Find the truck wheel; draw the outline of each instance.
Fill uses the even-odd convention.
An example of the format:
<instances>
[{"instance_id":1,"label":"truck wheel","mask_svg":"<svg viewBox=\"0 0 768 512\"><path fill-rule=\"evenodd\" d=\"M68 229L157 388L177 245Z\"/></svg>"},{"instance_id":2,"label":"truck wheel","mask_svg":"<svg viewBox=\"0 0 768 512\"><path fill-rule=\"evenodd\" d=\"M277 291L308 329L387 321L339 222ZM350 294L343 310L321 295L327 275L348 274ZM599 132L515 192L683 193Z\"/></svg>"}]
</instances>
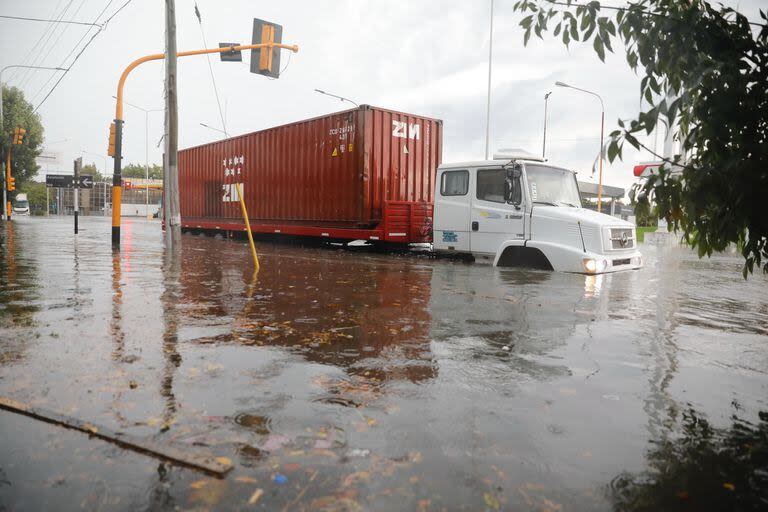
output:
<instances>
[{"instance_id":1,"label":"truck wheel","mask_svg":"<svg viewBox=\"0 0 768 512\"><path fill-rule=\"evenodd\" d=\"M539 249L535 248L520 246L513 246L506 248L499 259L497 266L504 267L514 267L535 269L542 270L553 270L553 267L545 255Z\"/></svg>"}]
</instances>

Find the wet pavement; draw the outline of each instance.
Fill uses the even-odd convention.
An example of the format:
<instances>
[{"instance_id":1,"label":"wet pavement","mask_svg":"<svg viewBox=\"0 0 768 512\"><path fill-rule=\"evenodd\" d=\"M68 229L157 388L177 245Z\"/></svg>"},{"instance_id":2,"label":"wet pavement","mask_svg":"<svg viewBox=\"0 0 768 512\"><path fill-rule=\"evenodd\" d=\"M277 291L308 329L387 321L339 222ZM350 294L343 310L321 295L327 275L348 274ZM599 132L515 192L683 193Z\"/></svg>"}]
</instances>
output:
<instances>
[{"instance_id":1,"label":"wet pavement","mask_svg":"<svg viewBox=\"0 0 768 512\"><path fill-rule=\"evenodd\" d=\"M109 219L85 217L75 242L70 218L22 218L0 226L0 395L154 441L230 459L235 468L222 480L121 448L87 435L0 410L0 510L264 509L271 510L758 510L768 505L768 320L768 277L759 273L743 281L738 255L721 255L701 261L687 249L642 247L648 263L641 271L595 277L493 268L418 256L258 242L262 271L255 277L245 242L184 234L181 255L165 256L158 222L124 219L122 252L116 257L109 246Z\"/></svg>"}]
</instances>

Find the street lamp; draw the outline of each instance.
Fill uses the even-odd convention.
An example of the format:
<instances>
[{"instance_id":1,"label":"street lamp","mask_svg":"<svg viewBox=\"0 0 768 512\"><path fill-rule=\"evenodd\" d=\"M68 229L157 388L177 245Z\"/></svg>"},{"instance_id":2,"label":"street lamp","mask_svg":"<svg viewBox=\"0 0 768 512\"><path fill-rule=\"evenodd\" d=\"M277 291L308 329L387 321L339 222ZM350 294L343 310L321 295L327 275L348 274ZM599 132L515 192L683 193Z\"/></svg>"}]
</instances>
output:
<instances>
[{"instance_id":1,"label":"street lamp","mask_svg":"<svg viewBox=\"0 0 768 512\"><path fill-rule=\"evenodd\" d=\"M600 160L599 171L598 196L598 201L597 208L598 212L601 212L602 197L602 186L603 164L603 150L604 128L604 105L602 97L597 93L570 85L563 82L558 81L554 84L559 87L569 88L583 92L594 96L599 99L601 106L601 121L600 144L599 156Z\"/></svg>"},{"instance_id":2,"label":"street lamp","mask_svg":"<svg viewBox=\"0 0 768 512\"><path fill-rule=\"evenodd\" d=\"M225 131L212 126L206 124L201 122L200 125L207 128L224 134L226 138L227 136L228 138L228 133Z\"/></svg>"},{"instance_id":3,"label":"street lamp","mask_svg":"<svg viewBox=\"0 0 768 512\"><path fill-rule=\"evenodd\" d=\"M128 102L124 100L124 104L142 111L145 113L145 177L146 181L145 186L145 197L146 195L145 213L149 219L149 209L148 205L149 193L149 176L148 163L149 141L148 136L149 126L148 117L149 113L164 111L164 109L147 109ZM113 94L113 98L118 99Z\"/></svg>"},{"instance_id":4,"label":"street lamp","mask_svg":"<svg viewBox=\"0 0 768 512\"><path fill-rule=\"evenodd\" d=\"M487 100L486 125L486 138L485 159L488 160L489 156L489 150L490 116L491 90L492 55L493 37L493 22L494 0L491 0L490 11L489 49L488 66Z\"/></svg>"},{"instance_id":5,"label":"street lamp","mask_svg":"<svg viewBox=\"0 0 768 512\"><path fill-rule=\"evenodd\" d=\"M351 103L355 105L357 107L359 107L359 104L347 98L330 93L318 89L314 89L315 91L321 94L336 98L342 101L342 102L346 101Z\"/></svg>"},{"instance_id":6,"label":"street lamp","mask_svg":"<svg viewBox=\"0 0 768 512\"><path fill-rule=\"evenodd\" d=\"M543 139L542 158L545 159L546 142L547 126L547 117L548 99L552 92L551 90L544 95L544 120Z\"/></svg>"}]
</instances>

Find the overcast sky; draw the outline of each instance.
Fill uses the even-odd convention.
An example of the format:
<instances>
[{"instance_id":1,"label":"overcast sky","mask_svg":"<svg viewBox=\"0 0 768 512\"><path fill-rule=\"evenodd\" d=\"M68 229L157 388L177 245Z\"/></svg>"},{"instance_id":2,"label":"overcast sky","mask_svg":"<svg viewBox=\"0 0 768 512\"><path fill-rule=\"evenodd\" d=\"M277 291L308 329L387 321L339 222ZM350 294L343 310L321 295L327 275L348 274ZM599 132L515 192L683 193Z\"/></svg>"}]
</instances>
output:
<instances>
[{"instance_id":1,"label":"overcast sky","mask_svg":"<svg viewBox=\"0 0 768 512\"><path fill-rule=\"evenodd\" d=\"M444 119L444 162L480 159L484 156L490 1L423 0L408 2L361 0L287 0L268 2L249 0L197 0L208 48L222 42L250 42L253 17L283 25L283 42L301 46L298 54L283 53L284 72L278 81L249 73L247 54L244 63L221 63L216 55L211 60L229 134L240 134L349 108L349 104L315 93L315 87L368 104ZM495 0L491 126L491 151L514 146L541 153L544 94L550 91L547 157L580 172L579 178L587 181L599 147L600 107L596 98L575 91L553 87L557 80L600 93L605 100L607 134L616 127L616 119L636 116L639 106L639 79L629 70L622 55L609 55L604 65L588 45L572 45L569 50L556 39L535 40L524 48L517 17L511 11L514 0ZM60 154L61 167L41 170L71 173L72 160L79 156L103 169L110 121L114 118L114 96L120 72L136 57L164 51L164 2L159 0L132 0L93 41L39 111L45 130L46 150ZM67 67L95 30L83 26L41 23L0 19L0 67L17 64ZM196 56L179 59L179 109L180 149L220 139L222 135L199 124L222 127L206 57ZM103 21L120 7L126 0L36 0L32 2L0 1L0 14L22 16L93 22L108 4ZM141 64L129 77L125 90L125 100L150 110L163 108L163 62ZM125 106L124 164L145 162L145 113ZM3 81L22 88L27 99L37 106L60 75L47 71L7 72ZM194 0L176 0L179 51L204 47L201 30L194 12ZM606 167L604 182L628 188L632 183L632 165L651 156L625 153L625 160ZM163 131L163 112L149 113L149 163L161 163L161 149L156 148ZM726 2L756 20L762 0Z\"/></svg>"}]
</instances>

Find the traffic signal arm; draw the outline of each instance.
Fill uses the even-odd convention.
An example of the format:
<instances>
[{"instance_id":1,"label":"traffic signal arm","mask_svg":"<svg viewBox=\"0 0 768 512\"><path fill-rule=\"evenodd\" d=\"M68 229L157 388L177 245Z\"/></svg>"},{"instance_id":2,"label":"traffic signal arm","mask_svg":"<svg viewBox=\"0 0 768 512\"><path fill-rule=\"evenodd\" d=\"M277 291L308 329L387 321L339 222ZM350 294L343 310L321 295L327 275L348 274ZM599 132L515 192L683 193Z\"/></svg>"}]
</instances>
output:
<instances>
[{"instance_id":1,"label":"traffic signal arm","mask_svg":"<svg viewBox=\"0 0 768 512\"><path fill-rule=\"evenodd\" d=\"M269 42L271 43L231 46L217 48L187 51L177 53L177 57L218 53L248 50L263 48L280 48L289 50L295 53L299 51L298 45L291 45ZM140 58L130 63L123 72L118 83L116 111L115 119L123 120L123 92L125 81L132 70L142 63L154 60L161 60L165 58L165 54L152 54Z\"/></svg>"}]
</instances>

